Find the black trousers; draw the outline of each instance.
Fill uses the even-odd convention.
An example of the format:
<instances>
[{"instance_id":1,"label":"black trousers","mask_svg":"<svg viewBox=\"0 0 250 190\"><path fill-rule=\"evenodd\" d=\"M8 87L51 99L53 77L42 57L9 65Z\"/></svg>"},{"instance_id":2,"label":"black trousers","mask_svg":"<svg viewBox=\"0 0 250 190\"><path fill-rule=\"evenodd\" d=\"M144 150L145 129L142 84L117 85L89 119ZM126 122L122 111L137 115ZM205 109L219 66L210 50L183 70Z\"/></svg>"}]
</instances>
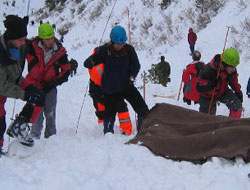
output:
<instances>
[{"instance_id":1,"label":"black trousers","mask_svg":"<svg viewBox=\"0 0 250 190\"><path fill-rule=\"evenodd\" d=\"M99 110L98 106L98 102L99 103L103 105L104 105L104 96L100 87L99 86L94 84L94 82L90 81L90 85L89 90L90 95L93 101L93 104L96 110L96 115L100 120L104 120L104 111ZM120 113L127 112L128 110L127 105L123 98L122 99L121 98L117 104L118 105L116 109L116 111L115 116L116 114L116 113Z\"/></svg>"},{"instance_id":2,"label":"black trousers","mask_svg":"<svg viewBox=\"0 0 250 190\"><path fill-rule=\"evenodd\" d=\"M218 101L225 104L228 108L229 110L238 111L242 109L242 104L238 97L237 97L231 89L228 89L221 97L217 99L215 97L214 99L210 113L212 114L216 114L216 104ZM199 102L200 106L199 111L203 113L208 113L209 109L209 107L211 99L205 98L200 96Z\"/></svg>"},{"instance_id":3,"label":"black trousers","mask_svg":"<svg viewBox=\"0 0 250 190\"><path fill-rule=\"evenodd\" d=\"M125 92L120 93L110 94L104 94L104 103L105 107L104 120L106 122L114 122L117 110L121 107L122 100L124 100L128 101L138 115L144 117L149 111L148 107L145 102L141 95L137 89L133 84L129 84Z\"/></svg>"}]
</instances>

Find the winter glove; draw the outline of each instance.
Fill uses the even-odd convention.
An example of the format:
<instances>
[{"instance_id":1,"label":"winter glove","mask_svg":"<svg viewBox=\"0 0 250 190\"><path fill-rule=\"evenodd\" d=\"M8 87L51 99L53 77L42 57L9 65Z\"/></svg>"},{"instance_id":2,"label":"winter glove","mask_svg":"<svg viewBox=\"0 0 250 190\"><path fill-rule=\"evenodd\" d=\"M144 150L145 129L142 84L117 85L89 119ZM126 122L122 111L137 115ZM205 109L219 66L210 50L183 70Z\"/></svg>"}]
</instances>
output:
<instances>
[{"instance_id":1,"label":"winter glove","mask_svg":"<svg viewBox=\"0 0 250 190\"><path fill-rule=\"evenodd\" d=\"M184 97L183 98L183 102L189 104L187 105L191 105L191 100L187 99Z\"/></svg>"},{"instance_id":2,"label":"winter glove","mask_svg":"<svg viewBox=\"0 0 250 190\"><path fill-rule=\"evenodd\" d=\"M243 96L242 92L238 93L235 93L235 94L239 99L241 102L242 104L243 100Z\"/></svg>"},{"instance_id":3,"label":"winter glove","mask_svg":"<svg viewBox=\"0 0 250 190\"><path fill-rule=\"evenodd\" d=\"M46 96L43 91L38 88L34 85L29 85L29 86L25 88L25 91L23 100L24 100L30 103L35 104L35 105L40 107L44 106L45 101L46 97Z\"/></svg>"},{"instance_id":4,"label":"winter glove","mask_svg":"<svg viewBox=\"0 0 250 190\"><path fill-rule=\"evenodd\" d=\"M47 93L51 91L51 90L57 86L63 84L61 83L66 82L68 81L68 77L70 73L71 72L66 72L68 73L65 73L62 77L52 81L48 82L43 82L42 84L42 88L45 93Z\"/></svg>"}]
</instances>

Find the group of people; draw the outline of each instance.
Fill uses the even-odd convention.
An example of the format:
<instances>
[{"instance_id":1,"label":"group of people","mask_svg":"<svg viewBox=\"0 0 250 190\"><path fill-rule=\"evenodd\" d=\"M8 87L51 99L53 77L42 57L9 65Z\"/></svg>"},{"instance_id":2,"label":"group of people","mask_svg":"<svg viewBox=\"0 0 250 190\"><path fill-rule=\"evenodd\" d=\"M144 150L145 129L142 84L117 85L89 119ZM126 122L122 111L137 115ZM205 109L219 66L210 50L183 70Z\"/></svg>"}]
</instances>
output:
<instances>
[{"instance_id":1,"label":"group of people","mask_svg":"<svg viewBox=\"0 0 250 190\"><path fill-rule=\"evenodd\" d=\"M183 101L190 105L192 101L200 104L199 111L205 113L216 114L216 106L218 102L224 103L230 111L229 116L235 118L241 118L242 110L243 94L241 88L241 86L238 81L238 75L236 67L240 63L240 59L239 54L234 48L227 48L222 54L218 54L214 56L212 60L207 64L200 61L201 55L200 51L194 51L192 56L193 62L186 66L186 69L183 71L182 80L184 84L183 92L184 94ZM250 86L248 86L247 94L250 90Z\"/></svg>"},{"instance_id":2,"label":"group of people","mask_svg":"<svg viewBox=\"0 0 250 190\"><path fill-rule=\"evenodd\" d=\"M55 36L53 27L47 23L42 23L38 29L38 36L31 40L27 40L27 31L28 17L21 18L15 15L8 15L4 21L4 25L6 30L0 38L0 108L0 149L1 151L4 141L4 134L6 130L6 121L5 117L6 113L4 106L7 98L11 98L20 99L27 102L24 106L22 110L10 125L7 130L7 134L11 137L17 138L22 144L29 146L33 146L34 142L33 137L40 138L44 117L46 118L46 125L44 137L48 138L56 133L55 118L56 118L57 86L67 81L70 74L70 64L68 60L66 50L61 43ZM27 60L28 68L28 73L25 79L22 75L25 64L25 60ZM31 122L32 126L31 130L29 123Z\"/></svg>"},{"instance_id":3,"label":"group of people","mask_svg":"<svg viewBox=\"0 0 250 190\"><path fill-rule=\"evenodd\" d=\"M2 149L4 142L4 136L6 129L6 121L5 117L6 113L4 106L7 98L11 98L20 99L26 102L22 110L10 125L7 130L8 135L17 139L23 144L29 146L33 146L34 142L34 138L39 139L42 132L44 115L46 119L46 126L44 136L46 138L56 134L56 126L55 122L56 114L57 92L57 86L67 81L70 74L72 75L76 73L77 63L75 59L68 60L68 55L60 40L56 39L53 27L48 23L41 23L38 29L38 36L29 41L27 38L27 31L28 17L21 18L16 15L8 15L4 22L6 30L0 38L0 139L0 152L3 153ZM132 135L132 125L125 100L130 103L138 115L137 129L139 132L141 120L149 111L148 107L134 84L135 79L140 69L140 64L135 50L132 45L126 44L127 38L125 29L120 26L116 26L111 30L110 37L110 42L96 48L92 55L84 61L84 66L89 69L90 77L90 94L93 99L94 104L99 123L103 123L104 131L104 135L108 132L114 133L114 123L117 112L123 134ZM22 74L25 64L25 60L27 60L28 68L28 73L24 78Z\"/></svg>"},{"instance_id":4,"label":"group of people","mask_svg":"<svg viewBox=\"0 0 250 190\"><path fill-rule=\"evenodd\" d=\"M33 138L40 138L43 125L44 115L46 120L46 126L44 136L46 138L56 134L56 126L55 122L56 114L57 92L57 86L67 82L70 74L72 75L76 73L77 63L75 59L68 60L68 55L60 40L56 39L53 27L48 23L42 23L38 29L38 36L31 40L27 40L27 31L28 17L21 18L15 15L8 15L4 22L6 30L0 38L0 151L4 142L4 134L6 130L6 122L4 105L8 97L27 101L22 110L8 128L7 133L9 136L17 138L23 144L29 146L33 146L34 142ZM121 129L123 134L128 135L132 134L132 125L126 101L131 105L137 114L137 130L139 133L142 120L149 111L148 107L141 95L135 86L134 82L140 70L140 63L136 52L133 46L126 43L127 39L126 30L121 26L117 25L112 28L110 35L110 41L101 46L95 48L93 52L84 62L84 66L88 69L90 77L89 92L93 100L93 104L96 109L96 115L98 119L98 123L103 123L103 133L114 133L114 124L117 113L119 120ZM238 82L238 76L236 67L239 63L239 54L235 49L231 48L225 50L223 54L217 54L210 63L206 64L200 61L201 55L199 51L196 51L190 46L192 53L193 62L189 64L183 74L184 90L184 101L189 104L193 101L200 104L200 112L215 114L217 101L225 103L230 110L230 116L236 118L240 118L242 110L242 105L243 97L240 84ZM22 75L25 63L27 59L28 69L28 73L25 78ZM165 59L162 55L161 62L166 65ZM169 77L170 71L170 67L165 69ZM168 81L165 80L161 82L165 85ZM247 94L250 95L250 85ZM210 107L212 101L211 111Z\"/></svg>"}]
</instances>

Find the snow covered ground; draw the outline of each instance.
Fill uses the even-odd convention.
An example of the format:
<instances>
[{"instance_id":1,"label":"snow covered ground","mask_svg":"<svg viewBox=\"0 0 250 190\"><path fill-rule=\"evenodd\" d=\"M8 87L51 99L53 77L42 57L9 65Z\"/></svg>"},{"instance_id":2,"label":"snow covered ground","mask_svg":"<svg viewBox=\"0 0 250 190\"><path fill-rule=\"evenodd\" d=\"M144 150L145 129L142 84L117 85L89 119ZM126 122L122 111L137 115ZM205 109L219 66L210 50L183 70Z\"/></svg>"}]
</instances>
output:
<instances>
[{"instance_id":1,"label":"snow covered ground","mask_svg":"<svg viewBox=\"0 0 250 190\"><path fill-rule=\"evenodd\" d=\"M164 189L179 190L199 189L206 190L219 190L223 189L242 190L250 190L250 180L247 176L250 171L250 164L246 164L240 157L234 162L219 158L214 158L202 165L197 165L187 162L177 162L153 155L147 148L137 145L129 145L123 144L135 136L135 130L133 135L129 137L121 136L116 122L115 135L103 136L102 126L97 124L91 99L88 95L84 98L88 83L88 71L81 66L84 61L98 44L85 44L80 48L76 50L71 46L77 39L88 38L82 30L81 25L76 25L73 30L66 35L64 45L68 50L69 58L76 58L79 64L78 73L67 82L58 88L57 123L58 132L56 136L46 139L37 140L34 147L30 148L24 147L14 142L9 142L9 138L5 135L5 151L10 143L12 153L17 155L10 157L1 157L0 162L0 188L8 190L46 190L51 189L56 190L69 189L76 190L80 189L87 190L160 190ZM175 47L158 46L151 55L146 51L137 51L141 64L141 72L150 68L152 63L158 63L160 55L164 54L172 67L171 82L167 88L158 85L146 84L146 102L150 108L160 101L192 109L198 110L198 105L188 106L181 101L176 100L180 84L182 71L187 64L191 62L188 45L185 37ZM237 25L243 14L249 14L249 8L240 14L236 1L232 0L206 28L198 33L197 49L202 52L202 59L206 62L210 61L216 53L221 53L224 43L227 25ZM238 68L239 74L239 80L242 85L244 96L244 118L250 117L249 105L250 101L245 94L247 81L249 76L250 67L247 59L241 56L241 63ZM8 125L12 116L14 104L14 99L9 99L6 105ZM224 105L220 105L216 114L228 115L228 110ZM154 94L161 95L175 95L175 99L153 98ZM36 35L38 25L29 26L29 36ZM17 101L14 112L18 113L23 105L22 101ZM23 16L27 13L24 5L22 11L13 13ZM84 99L84 103L76 135L77 123ZM228 38L227 47L231 46L232 38L231 33ZM139 73L136 84L141 87L142 83ZM134 124L134 112L130 107L130 114ZM104 40L108 40L109 30L105 35ZM42 5L35 5L31 2L31 7L39 7ZM9 14L14 12L14 8ZM100 22L103 26L104 21Z\"/></svg>"}]
</instances>

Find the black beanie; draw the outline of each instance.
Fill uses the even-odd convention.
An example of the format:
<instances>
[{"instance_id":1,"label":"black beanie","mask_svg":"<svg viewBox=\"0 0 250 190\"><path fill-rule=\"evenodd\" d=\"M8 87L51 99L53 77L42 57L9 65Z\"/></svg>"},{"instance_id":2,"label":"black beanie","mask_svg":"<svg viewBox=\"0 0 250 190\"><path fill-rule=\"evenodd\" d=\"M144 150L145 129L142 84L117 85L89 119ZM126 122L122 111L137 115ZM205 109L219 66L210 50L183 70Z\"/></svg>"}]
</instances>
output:
<instances>
[{"instance_id":1,"label":"black beanie","mask_svg":"<svg viewBox=\"0 0 250 190\"><path fill-rule=\"evenodd\" d=\"M6 29L5 36L7 40L13 40L21 38L27 36L27 31L28 17L21 18L15 15L8 15L4 21L4 25Z\"/></svg>"}]
</instances>

